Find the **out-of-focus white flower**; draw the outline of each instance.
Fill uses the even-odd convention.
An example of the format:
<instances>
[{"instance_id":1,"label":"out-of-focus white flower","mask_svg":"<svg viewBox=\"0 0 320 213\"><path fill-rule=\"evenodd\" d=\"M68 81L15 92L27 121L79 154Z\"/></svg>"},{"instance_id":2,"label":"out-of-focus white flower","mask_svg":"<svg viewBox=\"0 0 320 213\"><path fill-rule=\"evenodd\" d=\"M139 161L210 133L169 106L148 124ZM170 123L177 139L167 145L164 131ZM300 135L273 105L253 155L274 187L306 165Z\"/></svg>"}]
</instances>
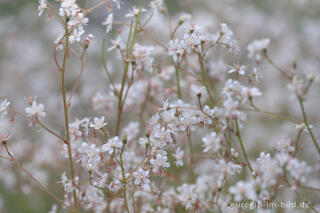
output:
<instances>
[{"instance_id":1,"label":"out-of-focus white flower","mask_svg":"<svg viewBox=\"0 0 320 213\"><path fill-rule=\"evenodd\" d=\"M36 116L36 115L40 116L44 116L47 114L44 111L44 105L42 104L37 104L36 101L33 101L31 106L25 108L25 111L29 117Z\"/></svg>"},{"instance_id":2,"label":"out-of-focus white flower","mask_svg":"<svg viewBox=\"0 0 320 213\"><path fill-rule=\"evenodd\" d=\"M134 46L133 53L134 59L136 63L135 64L135 69L138 71L142 71L147 70L145 71L152 72L153 70L153 57L151 57L152 52L154 49L153 47L138 45L140 44L135 44Z\"/></svg>"},{"instance_id":3,"label":"out-of-focus white flower","mask_svg":"<svg viewBox=\"0 0 320 213\"><path fill-rule=\"evenodd\" d=\"M309 166L307 164L305 161L300 162L300 161L296 159L291 159L293 160L290 160L286 167L287 172L288 171L290 178L291 176L294 180L292 187L293 190L297 190L301 184L306 183L308 175L312 170L313 169Z\"/></svg>"},{"instance_id":4,"label":"out-of-focus white flower","mask_svg":"<svg viewBox=\"0 0 320 213\"><path fill-rule=\"evenodd\" d=\"M191 19L192 16L190 14L184 13L180 15L179 20L179 24L181 24L190 19Z\"/></svg>"},{"instance_id":5,"label":"out-of-focus white flower","mask_svg":"<svg viewBox=\"0 0 320 213\"><path fill-rule=\"evenodd\" d=\"M296 129L306 131L304 132L308 132L308 131L307 127L305 123L299 123L301 124L296 124L295 128L296 126ZM310 129L313 128L313 127L314 126L309 124L309 127Z\"/></svg>"},{"instance_id":6,"label":"out-of-focus white flower","mask_svg":"<svg viewBox=\"0 0 320 213\"><path fill-rule=\"evenodd\" d=\"M254 66L252 73L253 76L258 83L260 80L261 79L264 77L262 73L255 67Z\"/></svg>"},{"instance_id":7,"label":"out-of-focus white flower","mask_svg":"<svg viewBox=\"0 0 320 213\"><path fill-rule=\"evenodd\" d=\"M108 51L111 51L116 48L120 48L121 50L123 43L123 42L120 36L119 36L115 39L117 40L111 40L112 46L108 48Z\"/></svg>"},{"instance_id":8,"label":"out-of-focus white flower","mask_svg":"<svg viewBox=\"0 0 320 213\"><path fill-rule=\"evenodd\" d=\"M117 5L117 9L120 9L120 5L121 7L120 2L121 4L120 0L113 0L113 2Z\"/></svg>"},{"instance_id":9,"label":"out-of-focus white flower","mask_svg":"<svg viewBox=\"0 0 320 213\"><path fill-rule=\"evenodd\" d=\"M220 136L215 133L217 132L213 132L209 134L202 138L203 143L205 148L204 148L203 152L214 151L212 152L216 153L220 150L221 146L221 138Z\"/></svg>"},{"instance_id":10,"label":"out-of-focus white flower","mask_svg":"<svg viewBox=\"0 0 320 213\"><path fill-rule=\"evenodd\" d=\"M38 8L39 12L38 15L41 16L44 11L44 10L48 8L46 0L40 0Z\"/></svg>"},{"instance_id":11,"label":"out-of-focus white flower","mask_svg":"<svg viewBox=\"0 0 320 213\"><path fill-rule=\"evenodd\" d=\"M117 136L115 137L114 137L108 140L107 143L102 146L102 152L109 152L109 154L115 153L114 152L114 150L122 147L123 145L123 143L121 139Z\"/></svg>"},{"instance_id":12,"label":"out-of-focus white flower","mask_svg":"<svg viewBox=\"0 0 320 213\"><path fill-rule=\"evenodd\" d=\"M245 95L249 98L251 98L257 96L261 96L262 94L258 88L253 87L253 88L244 87L242 88L244 95Z\"/></svg>"},{"instance_id":13,"label":"out-of-focus white flower","mask_svg":"<svg viewBox=\"0 0 320 213\"><path fill-rule=\"evenodd\" d=\"M220 27L221 32L225 38L230 39L231 39L231 38L234 34L233 32L226 23L222 23L221 22Z\"/></svg>"},{"instance_id":14,"label":"out-of-focus white flower","mask_svg":"<svg viewBox=\"0 0 320 213\"><path fill-rule=\"evenodd\" d=\"M72 45L74 42L80 42L81 38L81 37L85 32L85 31L81 29L79 30L80 29L75 29L71 35L69 36L69 40Z\"/></svg>"},{"instance_id":15,"label":"out-of-focus white flower","mask_svg":"<svg viewBox=\"0 0 320 213\"><path fill-rule=\"evenodd\" d=\"M170 40L168 48L168 54L171 55L183 55L185 52L187 48L185 43L184 40L174 39L176 40Z\"/></svg>"},{"instance_id":16,"label":"out-of-focus white flower","mask_svg":"<svg viewBox=\"0 0 320 213\"><path fill-rule=\"evenodd\" d=\"M157 155L155 159L151 159L150 162L153 167L153 170L151 170L155 173L159 171L162 167L165 168L170 167L170 163L166 161L168 160L166 159L168 159L166 155L157 154Z\"/></svg>"},{"instance_id":17,"label":"out-of-focus white flower","mask_svg":"<svg viewBox=\"0 0 320 213\"><path fill-rule=\"evenodd\" d=\"M8 107L10 106L10 102L8 101L6 100L8 99L4 99L0 104L0 115L2 116L7 115L8 111Z\"/></svg>"},{"instance_id":18,"label":"out-of-focus white flower","mask_svg":"<svg viewBox=\"0 0 320 213\"><path fill-rule=\"evenodd\" d=\"M98 130L102 128L108 124L106 123L104 123L104 119L105 119L103 115L101 118L96 117L94 118L94 122L92 123L91 121L89 127L90 125L90 127L95 129Z\"/></svg>"},{"instance_id":19,"label":"out-of-focus white flower","mask_svg":"<svg viewBox=\"0 0 320 213\"><path fill-rule=\"evenodd\" d=\"M241 75L245 75L245 74L248 69L246 65L242 65L236 64L234 66L230 66L230 68L228 72L229 73L231 73L235 72L240 74Z\"/></svg>"},{"instance_id":20,"label":"out-of-focus white flower","mask_svg":"<svg viewBox=\"0 0 320 213\"><path fill-rule=\"evenodd\" d=\"M53 204L51 210L47 213L57 213L57 204Z\"/></svg>"},{"instance_id":21,"label":"out-of-focus white flower","mask_svg":"<svg viewBox=\"0 0 320 213\"><path fill-rule=\"evenodd\" d=\"M282 138L277 141L276 147L277 151L281 152L290 153L294 152L295 150L294 142L292 142L289 138L285 137Z\"/></svg>"},{"instance_id":22,"label":"out-of-focus white flower","mask_svg":"<svg viewBox=\"0 0 320 213\"><path fill-rule=\"evenodd\" d=\"M288 89L294 93L296 95L298 95L302 97L305 95L305 85L303 79L302 79L295 75L293 78L293 80L288 85Z\"/></svg>"},{"instance_id":23,"label":"out-of-focus white flower","mask_svg":"<svg viewBox=\"0 0 320 213\"><path fill-rule=\"evenodd\" d=\"M113 13L110 13L106 19L102 22L102 25L106 25L106 33L108 33L112 30L113 18Z\"/></svg>"},{"instance_id":24,"label":"out-of-focus white flower","mask_svg":"<svg viewBox=\"0 0 320 213\"><path fill-rule=\"evenodd\" d=\"M182 186L178 187L178 193L179 191L178 199L182 202L186 209L189 209L195 204L197 199L197 195L194 190L195 190L195 185L183 184Z\"/></svg>"},{"instance_id":25,"label":"out-of-focus white flower","mask_svg":"<svg viewBox=\"0 0 320 213\"><path fill-rule=\"evenodd\" d=\"M142 11L140 12L146 12L146 9L144 8L137 8L136 6L132 6L134 7L129 11L130 12L126 14L125 17L130 18L130 17L134 17L138 15L140 10Z\"/></svg>"},{"instance_id":26,"label":"out-of-focus white flower","mask_svg":"<svg viewBox=\"0 0 320 213\"><path fill-rule=\"evenodd\" d=\"M61 183L64 187L64 191L70 193L74 190L72 189L76 189L75 188L73 185L72 180L69 180L66 175L66 172L64 172L61 177L61 180L58 182ZM76 185L79 180L79 177L75 177Z\"/></svg>"},{"instance_id":27,"label":"out-of-focus white flower","mask_svg":"<svg viewBox=\"0 0 320 213\"><path fill-rule=\"evenodd\" d=\"M234 196L235 201L239 202L244 199L256 200L257 198L257 196L255 190L255 186L254 182L249 182L239 181L235 186L231 186L229 189L229 192L235 196L235 198Z\"/></svg>"},{"instance_id":28,"label":"out-of-focus white flower","mask_svg":"<svg viewBox=\"0 0 320 213\"><path fill-rule=\"evenodd\" d=\"M146 184L150 183L150 180L148 179L149 175L149 171L147 171L143 170L140 166L139 169L133 173L133 177L135 178L134 184L138 185L146 183L148 183Z\"/></svg>"},{"instance_id":29,"label":"out-of-focus white flower","mask_svg":"<svg viewBox=\"0 0 320 213\"><path fill-rule=\"evenodd\" d=\"M265 48L266 50L270 42L270 39L262 39L260 40L256 40L249 44L247 47L248 53L249 51L248 56L250 58L255 58L255 60L260 61L261 59L261 53Z\"/></svg>"},{"instance_id":30,"label":"out-of-focus white flower","mask_svg":"<svg viewBox=\"0 0 320 213\"><path fill-rule=\"evenodd\" d=\"M318 74L317 76L317 74L313 72L310 72L306 74L307 78L311 81L313 81L318 82L320 78Z\"/></svg>"},{"instance_id":31,"label":"out-of-focus white flower","mask_svg":"<svg viewBox=\"0 0 320 213\"><path fill-rule=\"evenodd\" d=\"M164 0L154 0L150 2L150 5L152 9L162 12L163 11L165 11L165 5Z\"/></svg>"},{"instance_id":32,"label":"out-of-focus white flower","mask_svg":"<svg viewBox=\"0 0 320 213\"><path fill-rule=\"evenodd\" d=\"M182 148L178 147L173 155L174 158L176 158L176 163L175 163L177 167L179 166L183 166L183 161L184 151L180 149Z\"/></svg>"}]
</instances>

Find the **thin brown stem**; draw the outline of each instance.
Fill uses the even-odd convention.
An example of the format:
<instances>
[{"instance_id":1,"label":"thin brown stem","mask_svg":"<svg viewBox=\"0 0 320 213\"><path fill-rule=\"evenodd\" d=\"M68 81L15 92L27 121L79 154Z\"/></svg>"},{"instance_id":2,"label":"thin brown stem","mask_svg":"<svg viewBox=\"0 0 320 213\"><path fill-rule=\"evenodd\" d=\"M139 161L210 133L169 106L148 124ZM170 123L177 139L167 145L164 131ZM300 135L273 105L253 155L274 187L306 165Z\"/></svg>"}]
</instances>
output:
<instances>
[{"instance_id":1,"label":"thin brown stem","mask_svg":"<svg viewBox=\"0 0 320 213\"><path fill-rule=\"evenodd\" d=\"M52 130L47 127L39 120L38 116L35 116L35 118L38 124L44 129L51 134L55 136L65 143L68 143L68 141L58 134L56 133Z\"/></svg>"},{"instance_id":2,"label":"thin brown stem","mask_svg":"<svg viewBox=\"0 0 320 213\"><path fill-rule=\"evenodd\" d=\"M2 157L9 160L13 162L22 170L36 183L40 186L40 188L50 195L51 197L64 206L71 212L75 212L72 208L65 203L54 194L50 191L42 184L27 170L21 165L19 161L18 162L10 151L7 145L6 141L3 141L2 143L5 148L6 151L9 156L9 158L7 157Z\"/></svg>"}]
</instances>

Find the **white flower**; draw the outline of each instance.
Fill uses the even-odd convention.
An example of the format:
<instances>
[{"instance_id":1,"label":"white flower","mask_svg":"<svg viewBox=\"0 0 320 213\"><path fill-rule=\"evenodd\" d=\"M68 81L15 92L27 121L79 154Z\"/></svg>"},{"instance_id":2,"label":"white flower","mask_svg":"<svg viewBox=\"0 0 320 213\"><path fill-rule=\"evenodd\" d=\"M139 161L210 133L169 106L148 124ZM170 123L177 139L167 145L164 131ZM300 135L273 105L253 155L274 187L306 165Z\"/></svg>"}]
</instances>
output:
<instances>
[{"instance_id":1,"label":"white flower","mask_svg":"<svg viewBox=\"0 0 320 213\"><path fill-rule=\"evenodd\" d=\"M183 161L184 151L180 149L182 148L178 147L176 150L176 151L173 155L174 158L175 156L176 160L176 164L177 168L179 166L183 166Z\"/></svg>"},{"instance_id":2,"label":"white flower","mask_svg":"<svg viewBox=\"0 0 320 213\"><path fill-rule=\"evenodd\" d=\"M257 198L257 196L255 190L255 185L253 182L249 182L247 183L243 181L239 181L235 186L231 186L229 189L229 192L235 196L234 199L238 202L244 199L245 198L247 198L251 200L256 200Z\"/></svg>"},{"instance_id":3,"label":"white flower","mask_svg":"<svg viewBox=\"0 0 320 213\"><path fill-rule=\"evenodd\" d=\"M114 137L108 140L107 143L102 146L102 152L109 152L109 154L112 154L113 153L115 149L120 148L123 146L123 142L120 140L118 136Z\"/></svg>"},{"instance_id":4,"label":"white flower","mask_svg":"<svg viewBox=\"0 0 320 213\"><path fill-rule=\"evenodd\" d=\"M286 169L289 173L289 176L293 178L295 181L292 187L294 191L295 190L296 190L302 182L302 184L305 183L306 183L308 175L312 170L312 169L310 166L309 167L305 161L300 162L300 161L296 159L291 159L293 160L290 160L286 167Z\"/></svg>"},{"instance_id":5,"label":"white flower","mask_svg":"<svg viewBox=\"0 0 320 213\"><path fill-rule=\"evenodd\" d=\"M260 72L259 71L256 67L254 67L252 73L253 76L257 82L260 82L258 81L264 77L262 73Z\"/></svg>"},{"instance_id":6,"label":"white flower","mask_svg":"<svg viewBox=\"0 0 320 213\"><path fill-rule=\"evenodd\" d=\"M38 8L39 11L38 15L41 16L44 11L44 10L48 8L47 5L47 4L46 0L40 0Z\"/></svg>"},{"instance_id":7,"label":"white flower","mask_svg":"<svg viewBox=\"0 0 320 213\"><path fill-rule=\"evenodd\" d=\"M243 86L242 91L244 94L245 95L249 98L251 98L256 96L260 96L263 94L259 91L260 90L254 87L252 88L244 87Z\"/></svg>"},{"instance_id":8,"label":"white flower","mask_svg":"<svg viewBox=\"0 0 320 213\"><path fill-rule=\"evenodd\" d=\"M181 24L190 19L191 19L192 16L190 14L184 13L180 15L179 19L179 23L181 23Z\"/></svg>"},{"instance_id":9,"label":"white flower","mask_svg":"<svg viewBox=\"0 0 320 213\"><path fill-rule=\"evenodd\" d=\"M197 194L194 192L195 188L195 185L182 184L184 185L181 186L177 188L179 189L177 189L179 193L178 198L184 205L186 209L190 209L195 203L197 198Z\"/></svg>"},{"instance_id":10,"label":"white flower","mask_svg":"<svg viewBox=\"0 0 320 213\"><path fill-rule=\"evenodd\" d=\"M96 117L94 119L94 123L90 122L90 123L89 127L93 128L97 130L101 129L102 128L108 124L106 123L104 123L104 119L105 119L103 115L100 119Z\"/></svg>"},{"instance_id":11,"label":"white flower","mask_svg":"<svg viewBox=\"0 0 320 213\"><path fill-rule=\"evenodd\" d=\"M261 52L268 47L269 43L270 43L270 39L263 39L259 40L256 40L251 43L247 46L248 53L248 57L251 58L255 57L256 60L259 61L261 60Z\"/></svg>"},{"instance_id":12,"label":"white flower","mask_svg":"<svg viewBox=\"0 0 320 213\"><path fill-rule=\"evenodd\" d=\"M212 151L216 153L220 150L221 146L221 137L214 132L211 133L202 138L203 143L205 148L204 148L203 152L207 152L211 150Z\"/></svg>"},{"instance_id":13,"label":"white flower","mask_svg":"<svg viewBox=\"0 0 320 213\"><path fill-rule=\"evenodd\" d=\"M53 204L51 210L47 213L56 213L57 211L57 204Z\"/></svg>"},{"instance_id":14,"label":"white flower","mask_svg":"<svg viewBox=\"0 0 320 213\"><path fill-rule=\"evenodd\" d=\"M245 65L234 64L234 66L230 66L230 68L228 72L229 73L237 72L237 73L241 75L245 75L245 74L247 70L247 66Z\"/></svg>"},{"instance_id":15,"label":"white flower","mask_svg":"<svg viewBox=\"0 0 320 213\"><path fill-rule=\"evenodd\" d=\"M106 19L104 19L106 20L102 22L102 25L106 25L106 33L108 33L112 30L113 18L113 13L110 13Z\"/></svg>"},{"instance_id":16,"label":"white flower","mask_svg":"<svg viewBox=\"0 0 320 213\"><path fill-rule=\"evenodd\" d=\"M84 30L80 29L75 29L71 35L70 34L69 40L72 45L74 42L80 42L81 38L81 37L85 32Z\"/></svg>"},{"instance_id":17,"label":"white flower","mask_svg":"<svg viewBox=\"0 0 320 213\"><path fill-rule=\"evenodd\" d=\"M142 8L137 8L136 6L132 6L134 7L128 12L130 13L128 13L124 16L128 18L137 16L140 10L142 11L140 12L146 12L146 9Z\"/></svg>"},{"instance_id":18,"label":"white flower","mask_svg":"<svg viewBox=\"0 0 320 213\"><path fill-rule=\"evenodd\" d=\"M113 0L113 2L117 5L117 9L120 9L120 0Z\"/></svg>"},{"instance_id":19,"label":"white flower","mask_svg":"<svg viewBox=\"0 0 320 213\"><path fill-rule=\"evenodd\" d=\"M160 11L160 12L165 10L165 7L164 0L154 0L150 2L150 5L152 9Z\"/></svg>"},{"instance_id":20,"label":"white flower","mask_svg":"<svg viewBox=\"0 0 320 213\"><path fill-rule=\"evenodd\" d=\"M285 137L281 138L281 139L277 141L276 147L277 151L281 152L290 153L294 152L295 151L295 147L293 142L288 138L286 137Z\"/></svg>"},{"instance_id":21,"label":"white flower","mask_svg":"<svg viewBox=\"0 0 320 213\"><path fill-rule=\"evenodd\" d=\"M145 71L152 72L153 70L153 57L151 57L152 51L155 49L152 47L144 46L137 44L134 45L133 54L136 65L135 63L135 69L138 71Z\"/></svg>"},{"instance_id":22,"label":"white flower","mask_svg":"<svg viewBox=\"0 0 320 213\"><path fill-rule=\"evenodd\" d=\"M295 75L293 78L293 80L288 85L288 89L294 93L295 94L300 96L304 96L305 94L305 87L303 79L300 78Z\"/></svg>"},{"instance_id":23,"label":"white flower","mask_svg":"<svg viewBox=\"0 0 320 213\"><path fill-rule=\"evenodd\" d=\"M68 179L66 175L66 172L64 172L61 177L61 181L58 182L61 183L64 187L64 191L70 193L72 192L74 188L71 180ZM77 181L79 180L78 177L75 177L76 182Z\"/></svg>"},{"instance_id":24,"label":"white flower","mask_svg":"<svg viewBox=\"0 0 320 213\"><path fill-rule=\"evenodd\" d=\"M36 101L33 101L31 106L25 108L25 111L29 117L36 116L36 115L40 116L44 116L47 114L44 111L44 105L42 104L37 105Z\"/></svg>"},{"instance_id":25,"label":"white flower","mask_svg":"<svg viewBox=\"0 0 320 213\"><path fill-rule=\"evenodd\" d=\"M165 168L170 167L170 163L168 162L167 161L167 156L164 155L164 156L160 154L157 154L156 159L151 159L150 162L153 166L153 170L152 170L154 173L159 172L157 171L163 167Z\"/></svg>"},{"instance_id":26,"label":"white flower","mask_svg":"<svg viewBox=\"0 0 320 213\"><path fill-rule=\"evenodd\" d=\"M184 40L181 40L177 39L175 40L170 40L168 48L168 54L171 55L183 55L185 52L187 48L185 43Z\"/></svg>"},{"instance_id":27,"label":"white flower","mask_svg":"<svg viewBox=\"0 0 320 213\"><path fill-rule=\"evenodd\" d=\"M120 48L120 50L123 44L121 37L118 36L116 39L117 40L111 40L112 46L108 48L108 51L111 51L116 48Z\"/></svg>"},{"instance_id":28,"label":"white flower","mask_svg":"<svg viewBox=\"0 0 320 213\"><path fill-rule=\"evenodd\" d=\"M149 171L147 171L143 170L140 166L139 169L133 173L133 177L135 178L134 184L139 185L143 183L150 183L150 180L148 179L149 175Z\"/></svg>"},{"instance_id":29,"label":"white flower","mask_svg":"<svg viewBox=\"0 0 320 213\"><path fill-rule=\"evenodd\" d=\"M0 115L2 116L7 115L8 111L8 107L10 106L10 102L6 99L2 101L0 105Z\"/></svg>"},{"instance_id":30,"label":"white flower","mask_svg":"<svg viewBox=\"0 0 320 213\"><path fill-rule=\"evenodd\" d=\"M308 132L308 131L307 127L305 123L300 123L302 124L296 124L295 128L296 126L296 130L297 129L301 131L304 130L302 131ZM310 129L313 128L313 127L314 126L309 124L309 127Z\"/></svg>"},{"instance_id":31,"label":"white flower","mask_svg":"<svg viewBox=\"0 0 320 213\"><path fill-rule=\"evenodd\" d=\"M225 38L230 39L232 38L230 37L232 37L234 33L232 31L226 23L222 23L221 22L220 27L221 32Z\"/></svg>"}]
</instances>

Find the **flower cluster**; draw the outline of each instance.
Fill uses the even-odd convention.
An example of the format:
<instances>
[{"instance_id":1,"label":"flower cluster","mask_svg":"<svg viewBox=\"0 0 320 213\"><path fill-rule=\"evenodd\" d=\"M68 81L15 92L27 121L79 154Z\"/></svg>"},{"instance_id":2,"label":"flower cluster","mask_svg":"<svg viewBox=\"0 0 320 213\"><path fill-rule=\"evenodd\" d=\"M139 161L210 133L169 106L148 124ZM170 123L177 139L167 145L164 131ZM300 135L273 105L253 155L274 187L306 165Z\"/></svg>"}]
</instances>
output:
<instances>
[{"instance_id":1,"label":"flower cluster","mask_svg":"<svg viewBox=\"0 0 320 213\"><path fill-rule=\"evenodd\" d=\"M37 63L41 64L41 69L36 78L28 72L23 73L35 83L24 86L24 93L38 92L37 96L27 96L25 105L21 110L19 99L15 100L8 89L6 97L1 97L0 110L1 167L0 182L8 195L17 191L27 194L39 193L34 188L38 186L56 201L46 211L50 213L67 212L119 213L124 212L216 212L231 213L253 211L233 206L239 202L250 202L262 206L253 212L267 212L278 211L265 208L270 204L286 198L308 202L314 211L318 211L319 201L313 196L320 188L318 159L320 155L318 109L316 86L320 52L312 38L320 35L316 22L294 32L297 36L290 34L292 23L277 22L277 16L267 16L262 8L269 3L254 4L231 1L215 1L213 8L211 1L199 2L186 1L186 5L195 6L202 3L207 6L203 10L214 10L211 14L195 10L188 14L172 15L164 0L152 0L148 6L130 6L120 0L92 1L60 0L54 2L39 0L38 15L47 14L46 27L55 30L57 25L61 31L53 46L53 60L42 57L53 63L42 65L42 59L31 54L17 53L26 70L35 72ZM64 193L61 198L50 190L54 184L59 184ZM13 53L2 66L10 70L17 66L11 58ZM38 36L32 50L42 49L42 37ZM7 211L6 203L2 208L2 193L0 199L0 211ZM0 76L10 80L10 72L5 72ZM35 205L35 211L43 211L42 206ZM297 51L301 45L305 45L302 54ZM288 37L286 46L279 39ZM54 68L57 72L43 72ZM22 119L29 123L28 129Z\"/></svg>"}]
</instances>

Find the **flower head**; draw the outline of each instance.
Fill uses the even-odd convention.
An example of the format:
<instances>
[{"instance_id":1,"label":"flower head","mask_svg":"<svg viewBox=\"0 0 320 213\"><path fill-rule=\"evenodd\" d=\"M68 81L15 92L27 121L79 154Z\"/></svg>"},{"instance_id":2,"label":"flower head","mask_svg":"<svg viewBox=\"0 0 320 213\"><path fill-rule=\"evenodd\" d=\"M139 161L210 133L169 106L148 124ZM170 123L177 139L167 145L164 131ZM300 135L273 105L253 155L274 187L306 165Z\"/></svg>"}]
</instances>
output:
<instances>
[{"instance_id":1,"label":"flower head","mask_svg":"<svg viewBox=\"0 0 320 213\"><path fill-rule=\"evenodd\" d=\"M91 122L89 126L90 127L95 129L98 130L102 128L108 124L106 123L104 123L104 116L100 117L102 118L95 117L94 120L94 122Z\"/></svg>"},{"instance_id":2,"label":"flower head","mask_svg":"<svg viewBox=\"0 0 320 213\"><path fill-rule=\"evenodd\" d=\"M42 104L37 104L36 101L33 101L31 105L31 106L25 108L25 111L29 117L36 116L44 116L47 114L44 111L44 105Z\"/></svg>"}]
</instances>

